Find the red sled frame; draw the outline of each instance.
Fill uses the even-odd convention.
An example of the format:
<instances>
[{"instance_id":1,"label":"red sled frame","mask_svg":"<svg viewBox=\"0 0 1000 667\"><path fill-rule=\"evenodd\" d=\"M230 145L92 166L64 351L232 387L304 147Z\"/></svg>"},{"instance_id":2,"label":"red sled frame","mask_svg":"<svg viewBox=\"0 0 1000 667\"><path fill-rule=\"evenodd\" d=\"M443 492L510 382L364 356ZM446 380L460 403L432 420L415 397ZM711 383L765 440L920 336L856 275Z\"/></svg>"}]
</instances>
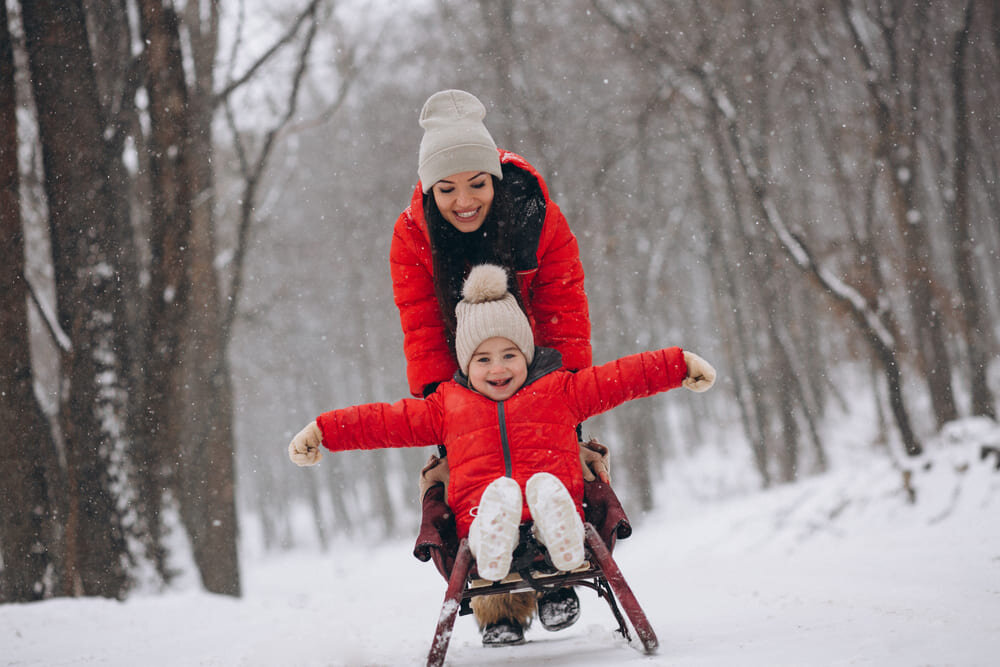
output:
<instances>
[{"instance_id":1,"label":"red sled frame","mask_svg":"<svg viewBox=\"0 0 1000 667\"><path fill-rule=\"evenodd\" d=\"M593 590L606 601L619 626L618 631L630 642L631 638L625 619L627 615L646 654L656 652L658 640L645 614L611 554L616 539L631 535L631 528L617 499L610 487L599 482L587 482L585 486L585 548L587 563L572 572L559 572L545 562L544 549L533 539L527 526L522 527L521 541L515 553L511 576L501 582L487 583L476 578L475 565L467 540L463 539L454 549L453 518L444 510L443 489L434 487L425 497L422 530L414 553L422 561L433 559L440 572L449 581L426 664L437 667L443 665L457 615L471 613L469 601L476 596L529 591L544 591L570 586L583 586Z\"/></svg>"}]
</instances>

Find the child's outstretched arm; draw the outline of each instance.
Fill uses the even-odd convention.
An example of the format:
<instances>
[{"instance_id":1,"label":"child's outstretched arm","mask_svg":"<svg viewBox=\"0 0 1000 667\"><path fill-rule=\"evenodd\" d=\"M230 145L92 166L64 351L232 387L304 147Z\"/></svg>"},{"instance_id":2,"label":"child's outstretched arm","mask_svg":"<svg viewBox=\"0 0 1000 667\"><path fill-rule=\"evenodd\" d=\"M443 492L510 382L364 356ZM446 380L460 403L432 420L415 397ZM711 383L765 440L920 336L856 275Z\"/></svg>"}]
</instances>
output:
<instances>
[{"instance_id":1,"label":"child's outstretched arm","mask_svg":"<svg viewBox=\"0 0 1000 667\"><path fill-rule=\"evenodd\" d=\"M291 441L288 448L289 458L300 467L316 465L323 457L322 447L322 434L315 419L299 432Z\"/></svg>"},{"instance_id":2,"label":"child's outstretched arm","mask_svg":"<svg viewBox=\"0 0 1000 667\"><path fill-rule=\"evenodd\" d=\"M567 374L565 389L567 397L576 405L577 417L582 420L611 409L627 401L648 396L683 386L694 392L704 392L714 384L716 374L714 368L699 356L676 347L630 355L602 365L582 370L574 374Z\"/></svg>"},{"instance_id":3,"label":"child's outstretched arm","mask_svg":"<svg viewBox=\"0 0 1000 667\"><path fill-rule=\"evenodd\" d=\"M441 429L443 421L442 399L436 394L425 400L403 399L394 403L370 403L330 411L322 414L298 433L288 446L289 458L299 466L312 466L320 461L323 447L335 451L424 446L441 443L444 436Z\"/></svg>"}]
</instances>

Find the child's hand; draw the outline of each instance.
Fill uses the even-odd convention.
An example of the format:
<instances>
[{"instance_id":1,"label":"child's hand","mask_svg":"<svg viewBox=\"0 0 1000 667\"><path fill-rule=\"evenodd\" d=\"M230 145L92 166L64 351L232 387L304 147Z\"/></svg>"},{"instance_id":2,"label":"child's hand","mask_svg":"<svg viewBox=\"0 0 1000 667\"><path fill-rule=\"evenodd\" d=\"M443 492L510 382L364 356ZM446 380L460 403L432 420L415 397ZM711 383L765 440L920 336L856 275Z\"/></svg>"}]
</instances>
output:
<instances>
[{"instance_id":1,"label":"child's hand","mask_svg":"<svg viewBox=\"0 0 1000 667\"><path fill-rule=\"evenodd\" d=\"M683 355L688 368L687 376L682 382L682 386L694 392L700 393L708 390L714 384L716 377L716 371L710 364L696 354L684 350Z\"/></svg>"},{"instance_id":2,"label":"child's hand","mask_svg":"<svg viewBox=\"0 0 1000 667\"><path fill-rule=\"evenodd\" d=\"M314 420L299 432L292 440L288 448L290 460L301 467L314 465L319 462L322 457L322 433Z\"/></svg>"}]
</instances>

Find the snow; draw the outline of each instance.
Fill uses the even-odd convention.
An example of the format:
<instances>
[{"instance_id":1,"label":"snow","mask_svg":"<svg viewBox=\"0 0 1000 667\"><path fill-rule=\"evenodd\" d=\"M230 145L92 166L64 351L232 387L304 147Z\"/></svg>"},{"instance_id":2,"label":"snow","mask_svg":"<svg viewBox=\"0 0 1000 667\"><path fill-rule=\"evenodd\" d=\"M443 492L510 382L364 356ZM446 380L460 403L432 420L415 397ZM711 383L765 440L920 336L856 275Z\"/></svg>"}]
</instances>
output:
<instances>
[{"instance_id":1,"label":"snow","mask_svg":"<svg viewBox=\"0 0 1000 667\"><path fill-rule=\"evenodd\" d=\"M994 665L1000 650L1000 476L991 457L981 458L982 445L1000 445L1000 428L985 420L966 420L948 426L918 461L895 459L884 449L845 436L837 446L833 472L767 491L731 492L740 486L727 479L725 497L701 498L688 480L713 477L710 466L745 466L743 454L720 457L709 465L703 456L668 463L658 511L635 519L636 534L616 546L615 557L657 632L661 648L649 657L617 635L609 608L588 589L581 589L582 618L574 627L551 634L536 624L527 631L525 646L483 649L471 618L458 617L446 660L449 665L880 665ZM7 665L316 665L421 665L426 659L446 587L432 566L413 559L410 538L365 547L340 539L325 554L309 548L278 555L247 553L244 567L245 597L236 599L199 592L189 582L165 595L139 594L124 602L96 599L62 599L0 607L0 663ZM898 463L913 467L910 482L917 501L910 504Z\"/></svg>"}]
</instances>

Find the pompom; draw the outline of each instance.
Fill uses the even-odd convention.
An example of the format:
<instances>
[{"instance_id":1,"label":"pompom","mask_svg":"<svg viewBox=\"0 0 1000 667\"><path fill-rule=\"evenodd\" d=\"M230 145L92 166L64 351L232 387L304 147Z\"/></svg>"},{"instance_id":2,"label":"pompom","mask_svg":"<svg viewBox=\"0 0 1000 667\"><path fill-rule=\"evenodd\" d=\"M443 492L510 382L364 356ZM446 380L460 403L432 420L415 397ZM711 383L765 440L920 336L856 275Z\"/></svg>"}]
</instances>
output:
<instances>
[{"instance_id":1,"label":"pompom","mask_svg":"<svg viewBox=\"0 0 1000 667\"><path fill-rule=\"evenodd\" d=\"M507 291L507 273L505 269L497 265L483 264L475 267L471 270L463 286L462 294L465 301L469 303L481 303L503 299Z\"/></svg>"}]
</instances>

